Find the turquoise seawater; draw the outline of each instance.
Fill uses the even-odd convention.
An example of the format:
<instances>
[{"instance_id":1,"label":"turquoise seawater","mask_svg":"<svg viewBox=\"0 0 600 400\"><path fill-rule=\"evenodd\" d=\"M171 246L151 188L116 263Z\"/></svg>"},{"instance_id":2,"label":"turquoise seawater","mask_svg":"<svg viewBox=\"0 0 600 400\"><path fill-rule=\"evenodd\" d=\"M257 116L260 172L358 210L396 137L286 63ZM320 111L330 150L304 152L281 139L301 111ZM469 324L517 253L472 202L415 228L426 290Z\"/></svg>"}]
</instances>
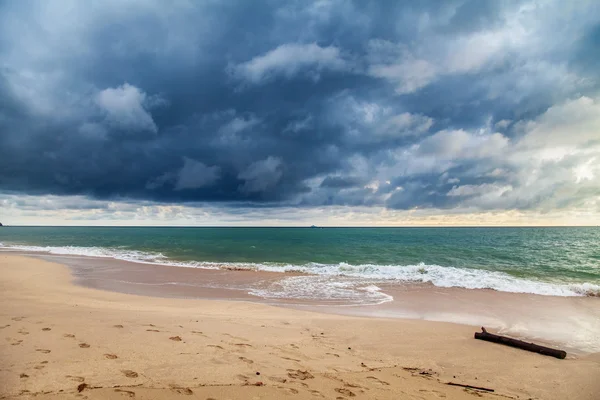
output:
<instances>
[{"instance_id":1,"label":"turquoise seawater","mask_svg":"<svg viewBox=\"0 0 600 400\"><path fill-rule=\"evenodd\" d=\"M2 227L0 231L0 247L29 251L102 257L186 267L212 268L231 267L276 271L299 271L328 276L343 276L390 282L428 282L442 287L490 288L503 291L536 293L550 295L598 295L600 291L600 227L517 228L238 228L91 227Z\"/></svg>"}]
</instances>

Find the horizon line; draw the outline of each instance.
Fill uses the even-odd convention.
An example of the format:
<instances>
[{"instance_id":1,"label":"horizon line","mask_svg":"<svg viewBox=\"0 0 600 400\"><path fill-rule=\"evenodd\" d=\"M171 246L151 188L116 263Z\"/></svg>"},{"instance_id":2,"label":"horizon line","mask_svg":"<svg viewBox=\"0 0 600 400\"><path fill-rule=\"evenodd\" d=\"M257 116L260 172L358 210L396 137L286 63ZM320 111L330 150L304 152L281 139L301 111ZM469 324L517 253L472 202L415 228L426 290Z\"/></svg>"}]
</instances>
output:
<instances>
[{"instance_id":1,"label":"horizon line","mask_svg":"<svg viewBox=\"0 0 600 400\"><path fill-rule=\"evenodd\" d=\"M283 226L271 225L181 225L22 225L18 224L14 225L2 225L1 228L20 227L44 227L67 228L83 227L92 228L305 228L309 229L320 228L555 228L600 227L598 224L590 225L388 225L384 226L372 225L354 225L350 226L338 225L287 225Z\"/></svg>"}]
</instances>

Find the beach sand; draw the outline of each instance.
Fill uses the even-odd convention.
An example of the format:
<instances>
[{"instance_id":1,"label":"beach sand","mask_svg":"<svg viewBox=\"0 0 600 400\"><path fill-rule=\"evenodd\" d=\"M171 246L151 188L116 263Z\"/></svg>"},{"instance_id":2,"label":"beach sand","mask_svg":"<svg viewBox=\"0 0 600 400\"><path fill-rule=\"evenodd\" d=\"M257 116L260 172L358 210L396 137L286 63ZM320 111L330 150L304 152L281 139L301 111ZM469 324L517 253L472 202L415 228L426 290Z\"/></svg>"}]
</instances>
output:
<instances>
[{"instance_id":1,"label":"beach sand","mask_svg":"<svg viewBox=\"0 0 600 400\"><path fill-rule=\"evenodd\" d=\"M600 354L587 354L560 360L473 339L474 326L416 320L372 318L324 314L240 301L159 298L109 292L74 285L68 268L62 265L28 257L0 254L0 398L73 399L291 399L471 399L475 397L527 399L600 399ZM447 381L494 389L493 394L449 385Z\"/></svg>"}]
</instances>

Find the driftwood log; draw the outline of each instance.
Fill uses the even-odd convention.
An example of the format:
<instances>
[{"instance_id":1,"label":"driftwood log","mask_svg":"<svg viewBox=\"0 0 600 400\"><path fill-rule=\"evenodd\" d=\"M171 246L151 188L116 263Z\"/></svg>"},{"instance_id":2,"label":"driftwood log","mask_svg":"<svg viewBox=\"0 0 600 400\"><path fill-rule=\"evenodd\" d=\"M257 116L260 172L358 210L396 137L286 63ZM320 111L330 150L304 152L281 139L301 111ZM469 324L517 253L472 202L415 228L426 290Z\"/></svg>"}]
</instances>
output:
<instances>
[{"instance_id":1,"label":"driftwood log","mask_svg":"<svg viewBox=\"0 0 600 400\"><path fill-rule=\"evenodd\" d=\"M488 341L522 349L525 350L561 359L565 358L567 353L563 350L559 350L511 338L499 335L488 333L484 327L482 327L482 332L476 332L474 336L477 339Z\"/></svg>"}]
</instances>

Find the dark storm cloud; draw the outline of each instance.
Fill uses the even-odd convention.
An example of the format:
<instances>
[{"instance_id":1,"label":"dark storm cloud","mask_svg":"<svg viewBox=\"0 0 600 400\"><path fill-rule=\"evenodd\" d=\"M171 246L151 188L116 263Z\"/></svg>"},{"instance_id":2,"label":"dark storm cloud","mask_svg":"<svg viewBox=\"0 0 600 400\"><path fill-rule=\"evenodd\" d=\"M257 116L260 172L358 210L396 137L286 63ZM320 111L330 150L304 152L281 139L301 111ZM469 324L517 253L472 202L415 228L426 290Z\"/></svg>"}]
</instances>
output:
<instances>
[{"instance_id":1,"label":"dark storm cloud","mask_svg":"<svg viewBox=\"0 0 600 400\"><path fill-rule=\"evenodd\" d=\"M91 1L52 1L1 2L0 12L0 190L32 194L82 195L100 199L129 199L165 202L221 202L262 205L382 205L399 209L473 207L484 209L566 207L596 196L597 173L592 160L600 153L594 146L586 154L576 134L564 144L557 137L570 132L569 121L561 132L552 134L552 122L583 113L587 121L580 130L582 138L597 127L598 93L598 5L584 1L568 7L560 2L496 1L353 2L349 1L231 2ZM554 160L546 152L568 145L571 149ZM536 183L526 179L528 170L538 171Z\"/></svg>"}]
</instances>

